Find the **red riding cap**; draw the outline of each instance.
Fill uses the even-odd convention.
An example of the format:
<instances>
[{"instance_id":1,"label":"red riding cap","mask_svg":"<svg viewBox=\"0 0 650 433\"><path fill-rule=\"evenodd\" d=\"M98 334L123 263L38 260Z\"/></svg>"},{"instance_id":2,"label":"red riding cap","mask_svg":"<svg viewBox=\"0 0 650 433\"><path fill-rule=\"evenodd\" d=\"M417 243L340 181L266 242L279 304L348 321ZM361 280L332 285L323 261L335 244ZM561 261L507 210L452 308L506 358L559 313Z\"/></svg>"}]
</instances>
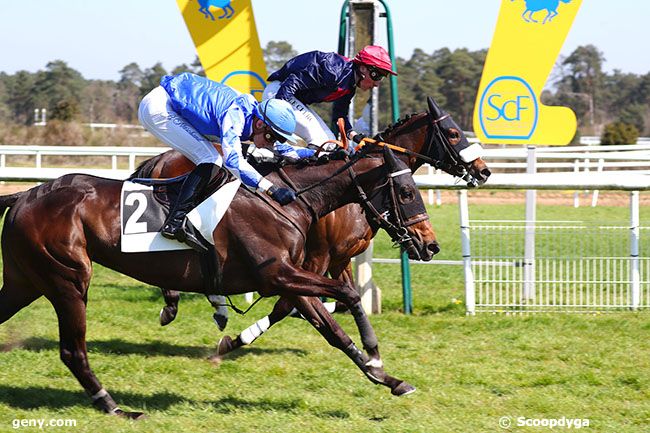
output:
<instances>
[{"instance_id":1,"label":"red riding cap","mask_svg":"<svg viewBox=\"0 0 650 433\"><path fill-rule=\"evenodd\" d=\"M370 45L365 47L356 55L352 61L355 63L362 64L375 67L385 71L393 75L397 75L397 73L392 70L392 63L389 54L383 47L379 46Z\"/></svg>"}]
</instances>

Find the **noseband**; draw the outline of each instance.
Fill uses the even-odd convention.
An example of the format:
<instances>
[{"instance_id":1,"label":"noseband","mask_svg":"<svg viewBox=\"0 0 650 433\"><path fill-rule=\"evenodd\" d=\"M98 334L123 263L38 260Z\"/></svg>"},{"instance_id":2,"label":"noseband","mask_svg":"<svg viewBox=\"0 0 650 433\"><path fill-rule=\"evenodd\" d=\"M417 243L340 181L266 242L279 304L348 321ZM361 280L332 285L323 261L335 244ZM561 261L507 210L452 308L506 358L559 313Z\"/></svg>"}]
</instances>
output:
<instances>
[{"instance_id":1,"label":"noseband","mask_svg":"<svg viewBox=\"0 0 650 433\"><path fill-rule=\"evenodd\" d=\"M399 246L405 250L410 256L419 258L420 255L411 237L408 233L407 227L428 219L425 209L416 214L405 214L403 207L398 205L398 199L395 192L395 178L405 175L411 175L411 169L405 169L389 173L386 182L378 186L372 191L373 196L387 188L391 188L389 192L391 209L388 209L383 212L378 211L372 201L358 183L356 174L350 165L348 170L354 184L360 199L360 203L372 226L384 229L389 235L395 247ZM394 215L395 223L391 222L387 216Z\"/></svg>"}]
</instances>

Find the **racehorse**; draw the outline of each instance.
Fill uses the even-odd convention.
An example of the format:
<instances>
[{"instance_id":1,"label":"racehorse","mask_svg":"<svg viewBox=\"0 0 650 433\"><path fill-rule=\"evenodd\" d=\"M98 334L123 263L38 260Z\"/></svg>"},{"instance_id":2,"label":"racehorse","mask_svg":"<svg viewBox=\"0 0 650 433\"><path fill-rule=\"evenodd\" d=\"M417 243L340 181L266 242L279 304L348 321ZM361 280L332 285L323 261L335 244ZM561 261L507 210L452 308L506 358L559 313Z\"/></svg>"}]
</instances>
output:
<instances>
[{"instance_id":1,"label":"racehorse","mask_svg":"<svg viewBox=\"0 0 650 433\"><path fill-rule=\"evenodd\" d=\"M381 225L406 248L411 258L429 260L439 249L421 198L405 164L387 150L382 155L369 157L369 152L360 152L349 160L284 168L284 176L274 172L268 175L275 184L291 184L299 191L300 199L282 208L263 195L240 189L213 234L216 265L220 271L225 294L245 293L255 286L261 296L285 296L331 344L344 352L372 382L389 387L394 395L403 395L416 390L410 384L386 374L381 363L360 351L315 297L325 296L335 298L353 310L361 307L359 295L345 283L306 271L302 267L306 234L312 222L339 207L352 202L361 203L373 224ZM207 294L200 255L191 250L144 253L122 253L120 247L120 196L123 182L78 174L69 174L24 192L0 197L0 216L9 208L2 230L3 286L0 292L0 324L42 295L52 303L58 317L60 338L60 357L80 383L97 408L111 414L137 418L143 413L122 411L91 370L86 350L86 305L93 261L151 285Z\"/></svg>"},{"instance_id":2,"label":"racehorse","mask_svg":"<svg viewBox=\"0 0 650 433\"><path fill-rule=\"evenodd\" d=\"M441 108L432 98L428 98L428 111L406 117L390 127L376 137L392 143L406 151L400 154L413 172L426 162L442 169L452 175L463 178L473 185L483 184L490 175L490 170L480 157L465 163L458 152L470 146L462 130L448 113ZM327 272L333 278L337 278L355 287L350 263L352 258L366 250L378 230L366 222L362 208L356 204L350 204L327 215L311 226L306 243L306 257L303 267L310 271L324 276ZM292 310L292 304L282 297L274 307L272 313L254 324L234 339L225 335L218 344L218 354L223 355L245 344L250 344L269 327L286 317ZM169 151L144 162L131 177L174 177L191 170L194 165L177 151ZM179 294L175 291L162 289L166 304L161 311L161 323L166 324L174 320L178 309ZM378 347L366 347L375 359L380 359ZM360 335L370 334L370 341L373 334L371 330L359 327ZM351 311L355 317L365 314L361 311Z\"/></svg>"},{"instance_id":3,"label":"racehorse","mask_svg":"<svg viewBox=\"0 0 650 433\"><path fill-rule=\"evenodd\" d=\"M206 18L211 18L212 21L215 21L215 17L209 10L210 6L211 7L221 8L224 13L217 19L231 18L234 13L234 9L231 5L231 0L198 0L200 5L199 12L203 13Z\"/></svg>"},{"instance_id":4,"label":"racehorse","mask_svg":"<svg viewBox=\"0 0 650 433\"><path fill-rule=\"evenodd\" d=\"M546 10L547 14L543 20L542 24L552 20L552 18L558 15L557 9L559 5L560 1L563 3L570 3L571 0L525 0L526 9L522 15L525 21L529 22L533 22L537 23L538 21L531 16L536 12L542 10Z\"/></svg>"}]
</instances>

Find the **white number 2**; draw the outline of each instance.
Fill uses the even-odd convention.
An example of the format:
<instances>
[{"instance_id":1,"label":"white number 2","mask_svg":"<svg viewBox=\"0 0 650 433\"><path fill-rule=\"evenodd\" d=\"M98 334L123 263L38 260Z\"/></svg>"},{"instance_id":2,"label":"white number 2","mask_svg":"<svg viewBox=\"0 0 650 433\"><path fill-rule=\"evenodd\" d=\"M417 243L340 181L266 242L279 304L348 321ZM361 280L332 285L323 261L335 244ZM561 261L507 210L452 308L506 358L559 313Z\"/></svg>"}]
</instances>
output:
<instances>
[{"instance_id":1,"label":"white number 2","mask_svg":"<svg viewBox=\"0 0 650 433\"><path fill-rule=\"evenodd\" d=\"M138 206L126 222L124 228L124 234L145 233L147 232L147 221L138 222L138 220L145 212L147 205L147 199L144 193L138 192L131 192L125 199L125 205L132 206L137 202Z\"/></svg>"}]
</instances>

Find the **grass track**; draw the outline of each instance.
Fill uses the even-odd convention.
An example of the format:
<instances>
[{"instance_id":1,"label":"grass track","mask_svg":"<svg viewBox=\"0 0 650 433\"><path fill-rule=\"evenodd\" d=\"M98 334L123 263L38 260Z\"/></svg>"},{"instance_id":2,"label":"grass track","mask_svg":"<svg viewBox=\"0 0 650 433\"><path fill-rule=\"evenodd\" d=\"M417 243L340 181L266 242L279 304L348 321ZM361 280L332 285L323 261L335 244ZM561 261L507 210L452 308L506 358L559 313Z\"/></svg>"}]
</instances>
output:
<instances>
[{"instance_id":1,"label":"grass track","mask_svg":"<svg viewBox=\"0 0 650 433\"><path fill-rule=\"evenodd\" d=\"M464 316L464 308L451 300L462 297L462 277L458 267L412 267L415 315L402 316L400 278L395 265L377 265L376 278L382 288L385 313L372 317L388 372L414 384L419 390L406 398L393 398L387 389L370 384L344 355L327 345L317 332L302 320L289 319L271 329L266 336L215 366L205 359L221 333L210 322L211 309L201 295L183 294L178 320L165 329L158 326L157 315L162 303L157 290L97 266L89 297L88 332L90 363L104 385L124 408L146 411L150 418L137 423L105 416L93 410L77 382L59 360L56 315L47 301L40 299L0 327L0 342L7 350L0 353L0 431L14 431L13 418L77 419L77 428L51 428L47 431L98 432L223 432L497 432L499 416L538 418L589 418L589 432L646 432L650 423L650 315L629 312L595 315ZM456 206L446 205L430 212L443 248L440 259L457 259L459 249ZM574 209L544 206L537 210L539 219L576 219L627 220L627 208ZM523 206L472 206L472 218L517 218L523 216ZM273 300L264 300L247 317L231 317L228 330L233 335L270 310ZM377 256L395 255L382 235L374 248ZM339 322L358 341L350 315L337 315ZM550 431L543 428L513 426L510 431ZM642 210L642 221L650 221L648 209Z\"/></svg>"}]
</instances>

